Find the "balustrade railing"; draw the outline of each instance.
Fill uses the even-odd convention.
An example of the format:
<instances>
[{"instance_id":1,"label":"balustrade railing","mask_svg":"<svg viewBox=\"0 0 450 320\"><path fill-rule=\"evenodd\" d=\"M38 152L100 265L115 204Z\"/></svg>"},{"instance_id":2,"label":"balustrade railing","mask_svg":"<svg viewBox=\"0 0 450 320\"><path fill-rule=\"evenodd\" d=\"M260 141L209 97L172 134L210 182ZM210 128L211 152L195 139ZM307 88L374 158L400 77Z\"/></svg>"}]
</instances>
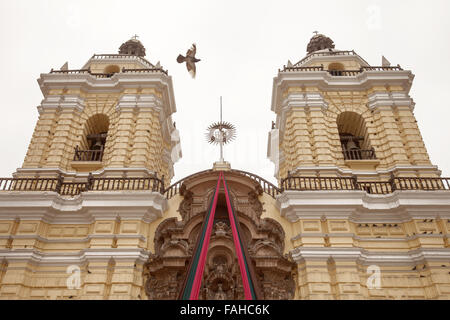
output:
<instances>
[{"instance_id":1,"label":"balustrade railing","mask_svg":"<svg viewBox=\"0 0 450 320\"><path fill-rule=\"evenodd\" d=\"M357 190L364 191L370 194L387 194L397 191L415 190L428 191L450 191L450 178L406 177L392 177L387 181L358 181L356 177L311 177L289 176L281 181L281 188L254 174L238 170L231 170L231 173L243 175L253 180L261 186L261 190L274 198L286 190L303 191L348 191ZM146 191L157 192L163 195L168 199L179 193L182 185L186 180L195 175L212 171L207 170L202 172L196 173L176 182L167 188L164 187L164 176L160 179L155 176L142 178L135 177L123 178L108 178L94 177L90 174L85 181L67 181L60 175L56 178L0 178L0 191L51 191L66 196L74 196L87 191L120 191L124 190L135 191Z\"/></svg>"},{"instance_id":2,"label":"balustrade railing","mask_svg":"<svg viewBox=\"0 0 450 320\"><path fill-rule=\"evenodd\" d=\"M399 190L450 190L450 178L426 178L404 177L395 178L396 184L396 189Z\"/></svg>"},{"instance_id":3,"label":"balustrade railing","mask_svg":"<svg viewBox=\"0 0 450 320\"><path fill-rule=\"evenodd\" d=\"M115 73L94 73L89 69L67 70L55 70L51 69L50 73L53 74L88 74L93 76L97 78L111 78ZM121 72L124 73L156 73L160 72L165 74L168 75L168 71L160 67L155 67L149 64L149 68L135 69L129 69L123 68Z\"/></svg>"},{"instance_id":4,"label":"balustrade railing","mask_svg":"<svg viewBox=\"0 0 450 320\"><path fill-rule=\"evenodd\" d=\"M138 190L156 192L164 194L164 180L156 177L134 178L135 177L123 178L95 178L91 175L84 181L75 181L65 182L62 176L55 178L0 178L0 191L51 191L56 192L61 195L70 196L74 196L86 191L114 191L127 190L140 191Z\"/></svg>"},{"instance_id":5,"label":"balustrade railing","mask_svg":"<svg viewBox=\"0 0 450 320\"><path fill-rule=\"evenodd\" d=\"M401 65L396 65L398 66L363 66L362 69L368 71L403 71L403 69L399 66Z\"/></svg>"},{"instance_id":6,"label":"balustrade railing","mask_svg":"<svg viewBox=\"0 0 450 320\"><path fill-rule=\"evenodd\" d=\"M123 69L122 72L125 73L156 73L161 72L167 75L168 74L167 70L163 70L165 69L154 67L156 68L138 69Z\"/></svg>"},{"instance_id":7,"label":"balustrade railing","mask_svg":"<svg viewBox=\"0 0 450 320\"><path fill-rule=\"evenodd\" d=\"M370 149L366 150L362 149L351 149L349 150L343 150L344 159L347 160L371 160L376 159L375 153L374 149Z\"/></svg>"},{"instance_id":8,"label":"balustrade railing","mask_svg":"<svg viewBox=\"0 0 450 320\"><path fill-rule=\"evenodd\" d=\"M394 66L364 66L359 69L355 70L325 70L323 66L298 66L297 64L292 66L284 66L282 70L279 69L279 72L311 72L326 71L332 76L356 76L366 71L403 71L400 65Z\"/></svg>"},{"instance_id":9,"label":"balustrade railing","mask_svg":"<svg viewBox=\"0 0 450 320\"><path fill-rule=\"evenodd\" d=\"M56 188L58 182L58 178L0 178L0 191L54 191Z\"/></svg>"},{"instance_id":10,"label":"balustrade railing","mask_svg":"<svg viewBox=\"0 0 450 320\"><path fill-rule=\"evenodd\" d=\"M231 173L243 175L250 178L259 184L261 188L261 190L274 198L281 193L280 189L268 181L261 177L251 173L244 171L234 169L229 171ZM196 175L209 173L213 170L204 170L206 171L199 172L188 176L176 182L168 187L165 191L166 198L170 199L177 194L179 194L183 183L190 178Z\"/></svg>"},{"instance_id":11,"label":"balustrade railing","mask_svg":"<svg viewBox=\"0 0 450 320\"><path fill-rule=\"evenodd\" d=\"M283 180L281 184L283 190L297 190L301 191L320 190L355 190L356 186L356 182L354 179L345 177L331 177L327 178L323 177L298 177L292 176Z\"/></svg>"},{"instance_id":12,"label":"balustrade railing","mask_svg":"<svg viewBox=\"0 0 450 320\"><path fill-rule=\"evenodd\" d=\"M305 67L293 66L289 66L288 68L286 65L283 69L283 72L289 72L306 71L315 72L320 71L324 71L324 70L323 66L315 66Z\"/></svg>"},{"instance_id":13,"label":"balustrade railing","mask_svg":"<svg viewBox=\"0 0 450 320\"><path fill-rule=\"evenodd\" d=\"M74 156L73 161L102 161L103 154L103 150L99 149L100 150L81 150L76 147Z\"/></svg>"},{"instance_id":14,"label":"balustrade railing","mask_svg":"<svg viewBox=\"0 0 450 320\"><path fill-rule=\"evenodd\" d=\"M356 55L355 51L354 50L350 51L346 50L348 51L336 51L318 52L314 52L308 55L295 64L294 66L298 66L308 61L312 58L316 56L324 56L339 55L337 56L344 55Z\"/></svg>"},{"instance_id":15,"label":"balustrade railing","mask_svg":"<svg viewBox=\"0 0 450 320\"><path fill-rule=\"evenodd\" d=\"M402 191L411 190L431 191L442 190L450 190L450 178L433 178L423 177L419 178L413 177L393 177L387 181L357 181L357 177L305 177L289 176L281 181L282 190L313 191L342 190L359 190L364 191L370 194L388 194L398 190Z\"/></svg>"},{"instance_id":16,"label":"balustrade railing","mask_svg":"<svg viewBox=\"0 0 450 320\"><path fill-rule=\"evenodd\" d=\"M332 76L355 76L363 72L362 71L361 69L359 70L328 70L328 73Z\"/></svg>"},{"instance_id":17,"label":"balustrade railing","mask_svg":"<svg viewBox=\"0 0 450 320\"><path fill-rule=\"evenodd\" d=\"M149 61L144 58L140 56L125 54L95 54L90 58L93 59L98 60L111 59L115 59L138 60L150 68L154 67Z\"/></svg>"}]
</instances>

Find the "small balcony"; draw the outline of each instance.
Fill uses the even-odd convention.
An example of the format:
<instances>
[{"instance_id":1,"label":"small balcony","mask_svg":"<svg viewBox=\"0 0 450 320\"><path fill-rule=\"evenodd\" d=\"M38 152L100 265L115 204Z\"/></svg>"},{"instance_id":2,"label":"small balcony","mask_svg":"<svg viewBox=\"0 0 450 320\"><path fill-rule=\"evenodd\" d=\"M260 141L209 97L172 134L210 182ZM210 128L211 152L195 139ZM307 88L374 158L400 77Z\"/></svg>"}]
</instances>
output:
<instances>
[{"instance_id":1,"label":"small balcony","mask_svg":"<svg viewBox=\"0 0 450 320\"><path fill-rule=\"evenodd\" d=\"M73 161L71 162L71 166L78 171L88 172L89 171L93 171L101 168L103 165L102 163L104 150L103 147L99 149L93 150L82 150L76 145Z\"/></svg>"},{"instance_id":2,"label":"small balcony","mask_svg":"<svg viewBox=\"0 0 450 320\"><path fill-rule=\"evenodd\" d=\"M344 149L343 152L345 163L345 165L354 170L375 170L378 165L379 165L380 161L376 157L374 149L363 149L355 148L353 149Z\"/></svg>"},{"instance_id":3,"label":"small balcony","mask_svg":"<svg viewBox=\"0 0 450 320\"><path fill-rule=\"evenodd\" d=\"M102 161L103 153L103 148L96 150L82 150L78 148L78 146L75 147L75 152L74 156L73 161Z\"/></svg>"},{"instance_id":4,"label":"small balcony","mask_svg":"<svg viewBox=\"0 0 450 320\"><path fill-rule=\"evenodd\" d=\"M103 157L107 134L106 132L102 132L104 133L89 134L86 138L88 142L89 149L85 150L84 149L80 149L78 145L75 147L74 156L73 160L71 164L73 168L79 171L93 171L102 167L102 163Z\"/></svg>"},{"instance_id":5,"label":"small balcony","mask_svg":"<svg viewBox=\"0 0 450 320\"><path fill-rule=\"evenodd\" d=\"M374 160L376 159L375 152L373 148L368 150L360 149L354 148L356 149L344 150L343 151L344 159L347 160Z\"/></svg>"}]
</instances>

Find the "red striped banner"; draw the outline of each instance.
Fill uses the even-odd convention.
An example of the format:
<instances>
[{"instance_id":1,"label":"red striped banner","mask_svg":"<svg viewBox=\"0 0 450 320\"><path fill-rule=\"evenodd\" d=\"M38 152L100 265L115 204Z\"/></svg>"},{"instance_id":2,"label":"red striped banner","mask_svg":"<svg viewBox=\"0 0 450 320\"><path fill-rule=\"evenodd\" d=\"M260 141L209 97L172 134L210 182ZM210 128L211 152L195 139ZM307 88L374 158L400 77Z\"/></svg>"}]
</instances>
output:
<instances>
[{"instance_id":1,"label":"red striped banner","mask_svg":"<svg viewBox=\"0 0 450 320\"><path fill-rule=\"evenodd\" d=\"M239 223L231 204L228 187L225 180L224 173L220 171L214 195L202 226L201 232L197 241L196 248L188 270L182 292L180 294L180 299L187 300L198 300L198 298L201 286L211 234L214 223L214 218L220 187L220 183L222 179L225 195L229 218L233 236L233 239L238 260L244 289L244 295L246 300L253 300L258 298L254 286L255 280L252 274L247 251L244 247L240 233Z\"/></svg>"}]
</instances>

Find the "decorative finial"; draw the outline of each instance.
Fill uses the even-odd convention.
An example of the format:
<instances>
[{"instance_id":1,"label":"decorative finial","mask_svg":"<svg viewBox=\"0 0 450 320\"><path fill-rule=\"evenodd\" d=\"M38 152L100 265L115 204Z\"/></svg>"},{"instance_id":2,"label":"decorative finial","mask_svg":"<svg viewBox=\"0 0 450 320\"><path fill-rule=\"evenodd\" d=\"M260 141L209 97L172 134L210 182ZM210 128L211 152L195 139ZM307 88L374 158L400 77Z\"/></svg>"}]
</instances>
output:
<instances>
[{"instance_id":1,"label":"decorative finial","mask_svg":"<svg viewBox=\"0 0 450 320\"><path fill-rule=\"evenodd\" d=\"M212 124L207 129L206 138L209 143L214 144L220 144L220 158L219 162L222 163L224 162L223 155L223 145L230 142L235 138L236 134L236 130L234 126L230 123L222 121L222 97L220 97L220 121Z\"/></svg>"},{"instance_id":2,"label":"decorative finial","mask_svg":"<svg viewBox=\"0 0 450 320\"><path fill-rule=\"evenodd\" d=\"M319 32L317 31L313 31L313 32L316 36Z\"/></svg>"},{"instance_id":3,"label":"decorative finial","mask_svg":"<svg viewBox=\"0 0 450 320\"><path fill-rule=\"evenodd\" d=\"M137 40L138 36L138 35L135 34L132 38L132 39Z\"/></svg>"}]
</instances>

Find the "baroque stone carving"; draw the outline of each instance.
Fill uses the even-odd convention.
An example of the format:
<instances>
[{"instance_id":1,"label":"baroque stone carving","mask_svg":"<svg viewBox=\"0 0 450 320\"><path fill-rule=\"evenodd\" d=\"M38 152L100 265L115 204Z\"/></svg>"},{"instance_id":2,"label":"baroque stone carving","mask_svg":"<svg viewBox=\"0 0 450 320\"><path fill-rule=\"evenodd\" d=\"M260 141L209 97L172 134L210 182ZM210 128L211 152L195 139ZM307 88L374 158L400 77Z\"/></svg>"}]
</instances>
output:
<instances>
[{"instance_id":1,"label":"baroque stone carving","mask_svg":"<svg viewBox=\"0 0 450 320\"><path fill-rule=\"evenodd\" d=\"M258 194L254 191L250 191L248 194L248 201L251 206L251 208L256 214L258 218L260 217L263 211L263 207L261 203L258 199Z\"/></svg>"},{"instance_id":2,"label":"baroque stone carving","mask_svg":"<svg viewBox=\"0 0 450 320\"><path fill-rule=\"evenodd\" d=\"M218 176L213 172L198 177L194 176L184 183L182 194L184 198L180 204L179 209L182 221L172 218L164 220L158 227L154 235L155 254L150 257L144 268L145 289L148 299L177 299L183 287L187 271L206 212L205 203L210 203ZM231 201L239 221L242 240L252 262L259 291L263 299L290 299L294 297L295 285L293 278L294 265L284 253L284 231L279 223L271 219L260 219L264 207L258 199L259 189L248 177L228 175L227 180L231 194ZM207 300L244 299L244 293L239 266L237 259L224 195L222 190L219 195L199 298Z\"/></svg>"},{"instance_id":3,"label":"baroque stone carving","mask_svg":"<svg viewBox=\"0 0 450 320\"><path fill-rule=\"evenodd\" d=\"M192 192L187 190L187 191L184 192L184 198L181 203L179 209L180 214L183 220L188 219L189 215L190 216L193 199L193 194Z\"/></svg>"}]
</instances>

